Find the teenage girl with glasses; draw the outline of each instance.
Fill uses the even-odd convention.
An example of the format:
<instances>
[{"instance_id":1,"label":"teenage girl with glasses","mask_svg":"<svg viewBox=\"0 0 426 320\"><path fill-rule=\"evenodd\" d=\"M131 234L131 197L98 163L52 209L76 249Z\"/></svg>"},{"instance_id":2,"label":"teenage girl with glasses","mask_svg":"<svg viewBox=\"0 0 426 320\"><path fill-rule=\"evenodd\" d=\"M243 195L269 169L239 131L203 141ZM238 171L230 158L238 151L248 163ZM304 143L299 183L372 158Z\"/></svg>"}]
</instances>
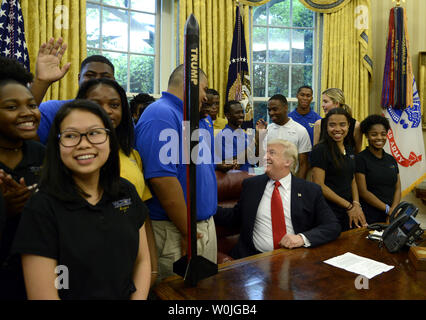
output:
<instances>
[{"instance_id":1,"label":"teenage girl with glasses","mask_svg":"<svg viewBox=\"0 0 426 320\"><path fill-rule=\"evenodd\" d=\"M146 299L149 291L151 267L145 228L145 221L148 211L132 184L120 177L119 158L118 154L119 146L111 120L104 110L95 103L85 100L75 100L64 105L57 114L50 131L47 146L45 165L40 183L40 191L33 196L24 210L14 245L13 251L22 254L22 260L28 299Z\"/></svg>"},{"instance_id":2,"label":"teenage girl with glasses","mask_svg":"<svg viewBox=\"0 0 426 320\"><path fill-rule=\"evenodd\" d=\"M94 102L101 106L107 113L111 120L120 145L119 155L120 161L120 176L131 182L135 187L141 199L145 202L153 197L144 179L142 162L139 153L133 148L134 144L134 127L125 90L114 80L103 78L98 79L93 79L86 82L81 86L77 94L77 99L86 99ZM148 244L150 251L152 271L151 276L151 286L155 283L158 274L157 251L150 218L148 216L146 222L146 229L148 240Z\"/></svg>"}]
</instances>

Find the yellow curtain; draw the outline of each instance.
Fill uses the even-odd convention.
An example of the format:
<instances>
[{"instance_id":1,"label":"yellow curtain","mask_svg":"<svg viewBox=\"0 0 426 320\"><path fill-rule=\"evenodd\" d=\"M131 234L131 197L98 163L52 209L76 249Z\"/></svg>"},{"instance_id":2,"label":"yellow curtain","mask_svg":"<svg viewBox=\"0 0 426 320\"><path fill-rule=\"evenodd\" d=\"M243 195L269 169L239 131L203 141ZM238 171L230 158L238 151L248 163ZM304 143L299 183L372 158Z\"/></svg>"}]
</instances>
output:
<instances>
[{"instance_id":1,"label":"yellow curtain","mask_svg":"<svg viewBox=\"0 0 426 320\"><path fill-rule=\"evenodd\" d=\"M213 88L219 92L220 96L220 105L219 116L223 118L223 105L225 101L229 62L231 50L233 33L235 21L236 0L179 0L175 11L178 16L175 21L179 21L176 32L179 38L179 51L180 63L183 63L184 29L185 23L191 12L195 15L200 27L200 67L207 73L209 88ZM250 22L249 7L242 5L240 10L243 20L247 49L248 53L250 48L249 35L250 33L249 28Z\"/></svg>"},{"instance_id":2,"label":"yellow curtain","mask_svg":"<svg viewBox=\"0 0 426 320\"><path fill-rule=\"evenodd\" d=\"M259 6L267 3L271 0L240 0L238 1L242 4L244 4L252 6Z\"/></svg>"},{"instance_id":3,"label":"yellow curtain","mask_svg":"<svg viewBox=\"0 0 426 320\"><path fill-rule=\"evenodd\" d=\"M78 75L81 62L86 56L86 0L20 0L23 14L25 29L25 34L30 58L31 72L35 74L35 65L38 51L42 43L46 42L52 37L56 39L62 37L68 46L65 54L62 59L62 65L71 61L70 69L63 79L53 84L46 94L44 100L59 100L72 99L76 95L78 88Z\"/></svg>"},{"instance_id":4,"label":"yellow curtain","mask_svg":"<svg viewBox=\"0 0 426 320\"><path fill-rule=\"evenodd\" d=\"M347 0L343 1L331 0L299 0L310 9L322 13L322 32L318 37L323 40L320 44L322 50L320 75L321 79L321 92L328 88L334 87L342 89L345 95L346 102L352 109L353 117L361 122L369 113L369 84L372 74L372 46L370 41L372 24L371 17L370 0Z\"/></svg>"}]
</instances>

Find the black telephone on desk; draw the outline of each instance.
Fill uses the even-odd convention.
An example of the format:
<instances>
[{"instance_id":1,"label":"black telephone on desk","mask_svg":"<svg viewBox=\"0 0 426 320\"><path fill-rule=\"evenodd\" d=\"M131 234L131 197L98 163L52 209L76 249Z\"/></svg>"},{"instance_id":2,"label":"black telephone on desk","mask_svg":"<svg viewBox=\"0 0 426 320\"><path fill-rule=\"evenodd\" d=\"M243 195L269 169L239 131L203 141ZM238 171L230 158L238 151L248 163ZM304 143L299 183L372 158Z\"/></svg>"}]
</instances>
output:
<instances>
[{"instance_id":1,"label":"black telephone on desk","mask_svg":"<svg viewBox=\"0 0 426 320\"><path fill-rule=\"evenodd\" d=\"M373 224L368 226L369 229L384 229L382 236L382 241L389 252L393 253L398 251L406 245L409 246L415 245L415 241L419 240L424 232L420 225L414 218L418 212L418 208L412 204L407 202L401 202L392 212L389 219L390 223L389 225L377 224Z\"/></svg>"}]
</instances>

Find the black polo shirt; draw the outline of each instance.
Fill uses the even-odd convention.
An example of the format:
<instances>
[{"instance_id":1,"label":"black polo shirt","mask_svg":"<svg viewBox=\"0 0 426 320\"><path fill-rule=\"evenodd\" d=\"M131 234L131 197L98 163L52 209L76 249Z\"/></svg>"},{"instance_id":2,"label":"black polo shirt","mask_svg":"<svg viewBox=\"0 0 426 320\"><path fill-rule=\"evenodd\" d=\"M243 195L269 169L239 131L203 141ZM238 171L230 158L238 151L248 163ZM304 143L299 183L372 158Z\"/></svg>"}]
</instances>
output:
<instances>
[{"instance_id":1,"label":"black polo shirt","mask_svg":"<svg viewBox=\"0 0 426 320\"><path fill-rule=\"evenodd\" d=\"M378 158L366 148L356 156L356 172L364 174L366 181L367 189L383 202L391 206L393 199L397 181L397 176L399 172L398 165L394 158L383 150L383 158Z\"/></svg>"},{"instance_id":2,"label":"black polo shirt","mask_svg":"<svg viewBox=\"0 0 426 320\"><path fill-rule=\"evenodd\" d=\"M45 152L45 146L40 143L36 141L31 140L23 141L22 153L23 151L23 157L21 161L13 170L11 169L1 162L0 163L0 169L3 169L6 173L11 174L14 180L19 181L20 178L24 177L26 185L28 186L38 182L40 177L42 163L43 163Z\"/></svg>"},{"instance_id":3,"label":"black polo shirt","mask_svg":"<svg viewBox=\"0 0 426 320\"><path fill-rule=\"evenodd\" d=\"M311 163L312 167L317 167L322 168L325 172L325 179L324 183L339 196L352 203L352 181L354 177L355 169L355 158L352 147L345 144L346 155L342 156L344 160L340 168L335 166L331 153L325 144L321 143L315 146L311 154ZM335 214L339 221L341 226L341 230L345 231L349 229L349 219L345 208L341 207L332 201L326 200L328 204Z\"/></svg>"},{"instance_id":4,"label":"black polo shirt","mask_svg":"<svg viewBox=\"0 0 426 320\"><path fill-rule=\"evenodd\" d=\"M311 167L319 167L325 171L325 179L324 183L338 195L343 198L351 202L352 202L352 190L351 186L355 171L355 157L351 146L345 145L346 155L343 156L344 160L340 168L335 166L331 153L325 144L321 143L315 146L311 154Z\"/></svg>"},{"instance_id":5,"label":"black polo shirt","mask_svg":"<svg viewBox=\"0 0 426 320\"><path fill-rule=\"evenodd\" d=\"M11 175L15 181L19 182L19 180L23 177L27 186L33 185L38 182L40 178L41 168L44 159L45 147L40 142L30 140L28 141L24 141L22 150L23 154L23 157L20 163L12 170L0 161L0 169L3 169L6 173ZM14 217L7 218L2 241L0 245L0 265L9 257L10 249L20 218L19 214Z\"/></svg>"},{"instance_id":6,"label":"black polo shirt","mask_svg":"<svg viewBox=\"0 0 426 320\"><path fill-rule=\"evenodd\" d=\"M113 198L105 193L101 199L96 205L92 205L82 198L76 202L64 202L41 190L34 195L24 209L13 247L13 252L24 254L32 254L51 258L56 260L58 265L67 266L69 277L69 289L57 290L61 299L128 299L135 290L132 278L133 270L139 247L139 230L142 226L148 213L148 209L140 199L133 185L127 180L120 178L120 198Z\"/></svg>"},{"instance_id":7,"label":"black polo shirt","mask_svg":"<svg viewBox=\"0 0 426 320\"><path fill-rule=\"evenodd\" d=\"M381 201L390 206L392 205L398 179L399 168L395 159L383 150L383 154L382 158L378 158L367 148L356 156L356 172L364 174L366 180L367 190L374 194ZM386 213L368 204L361 198L361 203L368 223L378 222L382 222L386 220Z\"/></svg>"},{"instance_id":8,"label":"black polo shirt","mask_svg":"<svg viewBox=\"0 0 426 320\"><path fill-rule=\"evenodd\" d=\"M20 257L16 255L14 256L10 255L10 250L19 222L21 215L19 214L13 217L7 217L5 223L0 244L0 300L4 298L11 299L25 299L26 297L24 282L22 272ZM20 163L13 169L0 162L0 168L12 176L14 180L18 182L23 177L27 186L33 185L39 181L43 161L45 152L45 146L35 141L29 140L23 142L22 153L23 151L23 157Z\"/></svg>"}]
</instances>

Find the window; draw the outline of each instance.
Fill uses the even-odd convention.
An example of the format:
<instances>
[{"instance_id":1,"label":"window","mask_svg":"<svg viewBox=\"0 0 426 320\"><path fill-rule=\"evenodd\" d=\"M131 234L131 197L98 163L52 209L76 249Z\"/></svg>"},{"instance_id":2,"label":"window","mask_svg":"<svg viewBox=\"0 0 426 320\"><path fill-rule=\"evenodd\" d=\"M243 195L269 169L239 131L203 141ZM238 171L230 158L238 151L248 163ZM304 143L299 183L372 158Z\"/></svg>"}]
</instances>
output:
<instances>
[{"instance_id":1,"label":"window","mask_svg":"<svg viewBox=\"0 0 426 320\"><path fill-rule=\"evenodd\" d=\"M287 97L289 104L289 112L293 110L297 105L296 93L298 88L303 85L313 85L314 38L315 14L306 8L297 0L273 0L266 4L255 8L253 12L252 43L252 64L254 107L254 119L255 123L259 118L267 119L267 101L272 95L280 93Z\"/></svg>"},{"instance_id":2,"label":"window","mask_svg":"<svg viewBox=\"0 0 426 320\"><path fill-rule=\"evenodd\" d=\"M158 36L159 16L158 10L161 6L159 0L87 0L86 7L87 55L100 54L106 56L115 66L115 78L127 92L138 93L142 92L149 93L157 93L159 80L155 75L159 73L155 71L159 62L158 52L159 44L157 40Z\"/></svg>"}]
</instances>

